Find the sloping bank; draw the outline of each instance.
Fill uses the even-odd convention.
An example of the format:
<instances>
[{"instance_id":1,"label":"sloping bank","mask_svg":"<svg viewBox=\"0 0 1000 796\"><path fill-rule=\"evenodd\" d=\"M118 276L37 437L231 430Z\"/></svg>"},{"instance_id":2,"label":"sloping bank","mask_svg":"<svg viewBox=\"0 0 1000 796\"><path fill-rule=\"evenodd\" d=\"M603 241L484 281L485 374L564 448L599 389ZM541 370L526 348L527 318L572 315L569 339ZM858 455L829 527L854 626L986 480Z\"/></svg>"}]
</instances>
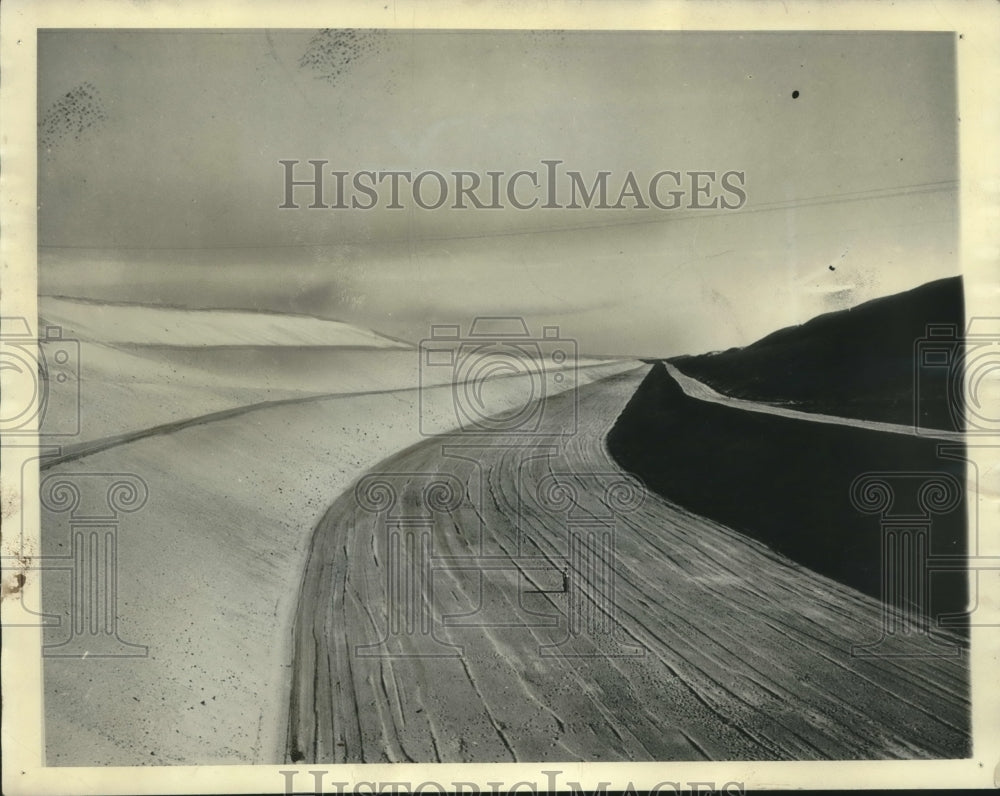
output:
<instances>
[{"instance_id":1,"label":"sloping bank","mask_svg":"<svg viewBox=\"0 0 1000 796\"><path fill-rule=\"evenodd\" d=\"M862 513L851 501L851 483L864 473L945 473L965 487L964 463L938 454L938 440L788 418L739 409L688 397L662 364L655 363L607 437L608 451L622 467L642 479L647 486L671 501L757 539L799 563L873 597L882 598L882 521L878 513ZM964 493L951 511L933 517L930 554L960 556L966 553L966 509ZM968 597L965 573L933 573L930 582L930 616L964 609ZM888 477L898 489L893 514L916 514L919 509L908 478Z\"/></svg>"}]
</instances>

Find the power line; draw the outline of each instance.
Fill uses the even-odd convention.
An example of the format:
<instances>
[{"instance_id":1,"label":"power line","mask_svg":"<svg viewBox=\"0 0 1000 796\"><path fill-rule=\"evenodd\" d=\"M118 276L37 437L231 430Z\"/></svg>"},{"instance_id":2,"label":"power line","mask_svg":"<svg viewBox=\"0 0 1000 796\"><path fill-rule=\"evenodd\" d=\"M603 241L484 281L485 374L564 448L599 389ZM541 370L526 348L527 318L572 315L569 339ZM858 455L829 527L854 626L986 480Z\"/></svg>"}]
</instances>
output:
<instances>
[{"instance_id":1,"label":"power line","mask_svg":"<svg viewBox=\"0 0 1000 796\"><path fill-rule=\"evenodd\" d=\"M294 243L222 244L210 246L110 246L106 247L66 245L39 244L39 249L68 250L175 251L240 250L271 249L315 249L375 243L393 245L429 242L440 242L539 235L545 234L661 224L696 219L706 219L724 216L731 217L806 207L812 207L954 191L958 186L958 180L942 181L827 195L767 203L741 209L704 213L698 212L676 213L663 217L625 221L571 225L464 235L429 236L413 238L374 239L358 239L339 241L335 243Z\"/></svg>"}]
</instances>

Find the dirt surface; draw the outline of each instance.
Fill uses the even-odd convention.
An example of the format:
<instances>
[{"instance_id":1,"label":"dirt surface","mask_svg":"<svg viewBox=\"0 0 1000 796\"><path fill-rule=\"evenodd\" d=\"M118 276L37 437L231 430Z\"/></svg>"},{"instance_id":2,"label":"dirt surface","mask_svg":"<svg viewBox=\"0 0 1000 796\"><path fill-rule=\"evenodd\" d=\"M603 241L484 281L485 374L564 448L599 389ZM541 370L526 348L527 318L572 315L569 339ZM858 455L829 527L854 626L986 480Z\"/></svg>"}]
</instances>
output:
<instances>
[{"instance_id":1,"label":"dirt surface","mask_svg":"<svg viewBox=\"0 0 1000 796\"><path fill-rule=\"evenodd\" d=\"M149 491L142 509L120 516L117 533L117 631L124 641L149 648L144 658L43 658L46 763L51 766L279 763L284 755L290 673L291 625L311 533L332 500L382 459L421 441L421 429L438 434L456 426L452 388L414 389L415 353L351 352L351 369L336 371L337 351L327 360L307 356L284 363L281 376L290 382L341 394L308 396L298 391L291 402L245 405L266 397L232 366L224 382L237 385L228 395L213 390L223 379L199 368L185 384L175 386L163 364L179 360L175 349L168 359L149 359L149 349L117 359L117 349L105 348L106 368L88 370L105 381L89 383L84 409L100 411L106 422L91 426L78 458L46 465L41 477L88 479L93 474L120 474L141 479ZM62 624L45 631L46 646L66 641L73 605L69 568L43 571L43 604L27 606L60 618ZM47 557L68 556L73 542L68 512L42 514L41 552ZM523 378L500 378L484 392L484 411L495 413L522 405L531 389ZM579 371L584 382L637 364L618 362ZM137 433L96 437L97 428L104 432L136 427ZM245 354L255 362L271 355L261 350ZM135 374L143 391L129 384Z\"/></svg>"},{"instance_id":2,"label":"dirt surface","mask_svg":"<svg viewBox=\"0 0 1000 796\"><path fill-rule=\"evenodd\" d=\"M877 641L884 618L880 602L785 559L758 542L629 485L604 448L604 437L646 373L643 368L549 399L540 433L534 435L446 436L429 440L384 461L326 511L313 536L296 611L287 755L292 762L447 762L609 760L960 758L968 753L968 671L964 659L938 657L924 637L901 641L893 650L925 657L856 656L851 648Z\"/></svg>"}]
</instances>

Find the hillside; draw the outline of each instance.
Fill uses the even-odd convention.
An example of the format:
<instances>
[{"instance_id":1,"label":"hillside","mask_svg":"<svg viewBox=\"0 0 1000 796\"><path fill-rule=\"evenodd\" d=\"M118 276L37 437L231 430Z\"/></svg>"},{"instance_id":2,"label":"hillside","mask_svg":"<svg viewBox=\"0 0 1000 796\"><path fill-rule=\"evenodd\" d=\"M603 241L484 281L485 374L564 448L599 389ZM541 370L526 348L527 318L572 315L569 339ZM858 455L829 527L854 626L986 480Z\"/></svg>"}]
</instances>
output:
<instances>
[{"instance_id":1,"label":"hillside","mask_svg":"<svg viewBox=\"0 0 1000 796\"><path fill-rule=\"evenodd\" d=\"M938 437L922 436L913 428L916 405L921 427L955 431L948 404L948 378L960 378L943 367L922 369L915 393L914 367L916 346L930 324L964 324L961 279L944 279L845 311L820 316L802 325L781 330L745 348L669 361L680 373L675 380L667 364L656 362L607 437L608 449L618 464L670 501L759 540L802 565L878 599L885 598L881 517L852 503L852 486L860 476L884 475L896 492L889 510L912 520L930 510L930 556L965 557L968 511L963 494L946 512L919 505L918 485L935 475L963 485L965 478L962 437L942 445ZM930 597L921 612L930 617L965 610L968 594L965 572L927 572ZM713 401L680 385L686 374L726 396L781 407L768 414L737 402ZM866 420L894 424L892 429L876 429Z\"/></svg>"},{"instance_id":2,"label":"hillside","mask_svg":"<svg viewBox=\"0 0 1000 796\"><path fill-rule=\"evenodd\" d=\"M826 414L946 430L962 431L950 413L947 400L949 380L961 377L945 367L923 367L917 376L915 353L918 341L926 337L929 325L953 325L958 331L964 328L964 296L961 276L934 281L903 293L877 299L850 309L821 315L799 326L781 329L746 347L717 353L680 357L670 360L682 371L726 395ZM919 396L914 384L919 382Z\"/></svg>"},{"instance_id":3,"label":"hillside","mask_svg":"<svg viewBox=\"0 0 1000 796\"><path fill-rule=\"evenodd\" d=\"M307 316L235 310L196 310L140 305L102 303L65 298L43 297L40 301L40 314L47 323L62 326L64 337L116 344L175 346L328 346L362 348L412 348L408 344L350 324Z\"/></svg>"},{"instance_id":4,"label":"hillside","mask_svg":"<svg viewBox=\"0 0 1000 796\"><path fill-rule=\"evenodd\" d=\"M765 543L770 548L819 573L877 599L882 598L882 534L879 516L860 512L851 501L852 482L863 473L910 471L942 474L962 483L965 462L940 455L937 440L792 419L745 411L688 397L659 362L650 371L608 435L608 450L619 465L671 502ZM967 510L964 499L949 512L933 516L930 554L963 557L966 552ZM965 610L967 596L964 573L934 572L931 579L930 616ZM901 504L914 501L914 483L895 483Z\"/></svg>"}]
</instances>

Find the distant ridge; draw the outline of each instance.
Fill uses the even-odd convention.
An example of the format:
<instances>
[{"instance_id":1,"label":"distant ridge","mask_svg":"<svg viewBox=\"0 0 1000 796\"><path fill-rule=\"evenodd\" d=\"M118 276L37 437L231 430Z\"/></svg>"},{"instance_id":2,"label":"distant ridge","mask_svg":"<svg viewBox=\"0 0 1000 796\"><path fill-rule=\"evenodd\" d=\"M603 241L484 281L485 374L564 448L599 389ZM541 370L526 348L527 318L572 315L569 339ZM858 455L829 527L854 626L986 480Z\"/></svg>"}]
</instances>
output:
<instances>
[{"instance_id":1,"label":"distant ridge","mask_svg":"<svg viewBox=\"0 0 1000 796\"><path fill-rule=\"evenodd\" d=\"M43 301L56 300L95 306L130 307L142 307L156 309L168 309L184 311L233 312L246 312L261 315L277 315L298 318L307 318L324 321L331 321L341 323L348 323L338 318L328 317L312 313L287 311L261 307L219 306L206 306L190 307L180 304L157 301L117 300L69 295L57 293L39 293L39 299Z\"/></svg>"},{"instance_id":2,"label":"distant ridge","mask_svg":"<svg viewBox=\"0 0 1000 796\"><path fill-rule=\"evenodd\" d=\"M308 316L246 310L208 309L193 310L162 306L100 302L45 296L39 298L39 314L46 324L62 326L64 337L111 344L190 347L265 346L409 349L411 344L373 331L342 322Z\"/></svg>"},{"instance_id":3,"label":"distant ridge","mask_svg":"<svg viewBox=\"0 0 1000 796\"><path fill-rule=\"evenodd\" d=\"M709 354L677 357L669 360L682 371L726 395L828 414L953 431L962 431L948 407L948 384L962 375L943 367L919 369L919 395L915 388L918 365L915 355L917 343L926 336L928 324L953 325L960 334L965 325L962 277L951 277L930 282L908 291L870 301L853 308L820 315L803 324L778 330L748 346Z\"/></svg>"}]
</instances>

